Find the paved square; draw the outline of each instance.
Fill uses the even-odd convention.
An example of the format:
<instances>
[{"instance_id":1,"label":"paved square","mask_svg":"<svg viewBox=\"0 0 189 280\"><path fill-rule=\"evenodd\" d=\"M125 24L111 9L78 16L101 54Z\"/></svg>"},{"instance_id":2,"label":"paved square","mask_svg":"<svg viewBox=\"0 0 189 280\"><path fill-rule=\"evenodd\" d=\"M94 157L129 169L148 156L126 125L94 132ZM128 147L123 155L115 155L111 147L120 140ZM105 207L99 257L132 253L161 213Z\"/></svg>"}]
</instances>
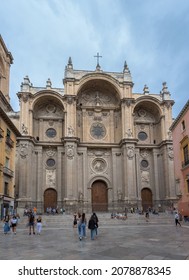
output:
<instances>
[{"instance_id":1,"label":"paved square","mask_svg":"<svg viewBox=\"0 0 189 280\"><path fill-rule=\"evenodd\" d=\"M43 227L41 235L28 235L28 229L26 226L27 218L22 216L18 226L16 235L10 233L6 235L3 234L3 222L0 223L0 259L3 260L184 260L189 259L189 223L182 222L182 227L176 227L174 223L174 216L170 214L160 213L159 217L151 214L149 222L146 221L144 216L136 214L129 214L127 221L111 219L109 213L98 213L99 221L99 229L97 238L94 241L90 240L90 233L87 228L87 238L79 242L77 228L73 228L73 216L68 214L64 215L47 216L43 214ZM91 214L87 214L88 220Z\"/></svg>"}]
</instances>

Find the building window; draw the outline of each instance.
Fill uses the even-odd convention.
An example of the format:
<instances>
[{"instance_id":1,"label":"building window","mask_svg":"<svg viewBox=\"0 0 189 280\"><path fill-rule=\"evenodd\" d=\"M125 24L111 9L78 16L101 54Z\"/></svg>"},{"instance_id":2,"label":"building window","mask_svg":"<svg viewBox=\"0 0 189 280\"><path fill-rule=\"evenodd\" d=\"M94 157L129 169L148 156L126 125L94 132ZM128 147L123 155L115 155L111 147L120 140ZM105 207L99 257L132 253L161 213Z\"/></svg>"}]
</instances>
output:
<instances>
[{"instance_id":1,"label":"building window","mask_svg":"<svg viewBox=\"0 0 189 280\"><path fill-rule=\"evenodd\" d=\"M48 167L52 167L55 166L55 160L51 158L49 158L46 162L46 163Z\"/></svg>"},{"instance_id":2,"label":"building window","mask_svg":"<svg viewBox=\"0 0 189 280\"><path fill-rule=\"evenodd\" d=\"M187 179L186 183L187 181L187 191L189 194L189 179Z\"/></svg>"},{"instance_id":3,"label":"building window","mask_svg":"<svg viewBox=\"0 0 189 280\"><path fill-rule=\"evenodd\" d=\"M10 137L11 135L11 133L9 129L7 129L7 137Z\"/></svg>"},{"instance_id":4,"label":"building window","mask_svg":"<svg viewBox=\"0 0 189 280\"><path fill-rule=\"evenodd\" d=\"M186 145L183 149L184 161L184 165L185 165L189 164L189 156L188 149L188 145Z\"/></svg>"},{"instance_id":5,"label":"building window","mask_svg":"<svg viewBox=\"0 0 189 280\"><path fill-rule=\"evenodd\" d=\"M138 133L138 136L139 140L144 141L146 140L148 136L147 136L146 132L142 131Z\"/></svg>"},{"instance_id":6,"label":"building window","mask_svg":"<svg viewBox=\"0 0 189 280\"><path fill-rule=\"evenodd\" d=\"M46 133L47 137L52 138L54 138L56 135L56 130L52 128L48 128L50 129L47 129Z\"/></svg>"},{"instance_id":7,"label":"building window","mask_svg":"<svg viewBox=\"0 0 189 280\"><path fill-rule=\"evenodd\" d=\"M95 123L93 124L92 125L90 131L91 136L96 139L100 139L104 138L106 134L106 130L105 126L101 123Z\"/></svg>"},{"instance_id":8,"label":"building window","mask_svg":"<svg viewBox=\"0 0 189 280\"><path fill-rule=\"evenodd\" d=\"M182 126L182 130L185 130L185 121L183 120L181 124Z\"/></svg>"},{"instance_id":9,"label":"building window","mask_svg":"<svg viewBox=\"0 0 189 280\"><path fill-rule=\"evenodd\" d=\"M8 157L6 157L5 162L5 167L9 168L10 166L10 161Z\"/></svg>"},{"instance_id":10,"label":"building window","mask_svg":"<svg viewBox=\"0 0 189 280\"><path fill-rule=\"evenodd\" d=\"M143 160L141 161L141 165L143 168L147 168L149 165L148 161L147 160Z\"/></svg>"},{"instance_id":11,"label":"building window","mask_svg":"<svg viewBox=\"0 0 189 280\"><path fill-rule=\"evenodd\" d=\"M8 197L9 193L9 189L8 182L5 182L4 187L4 195L7 195Z\"/></svg>"}]
</instances>

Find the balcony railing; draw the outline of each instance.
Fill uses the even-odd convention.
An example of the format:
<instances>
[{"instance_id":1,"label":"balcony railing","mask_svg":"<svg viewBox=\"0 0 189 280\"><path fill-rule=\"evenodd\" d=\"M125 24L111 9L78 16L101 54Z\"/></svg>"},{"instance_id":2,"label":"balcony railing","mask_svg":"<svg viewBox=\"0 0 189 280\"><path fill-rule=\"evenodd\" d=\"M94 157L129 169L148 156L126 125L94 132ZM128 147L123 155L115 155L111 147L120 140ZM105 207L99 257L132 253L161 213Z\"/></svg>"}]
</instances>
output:
<instances>
[{"instance_id":1,"label":"balcony railing","mask_svg":"<svg viewBox=\"0 0 189 280\"><path fill-rule=\"evenodd\" d=\"M8 136L6 138L6 143L9 147L13 148L14 147L14 143L12 139Z\"/></svg>"},{"instance_id":2,"label":"balcony railing","mask_svg":"<svg viewBox=\"0 0 189 280\"><path fill-rule=\"evenodd\" d=\"M3 173L8 176L11 177L15 176L14 175L14 172L10 169L7 167L3 167Z\"/></svg>"},{"instance_id":3,"label":"balcony railing","mask_svg":"<svg viewBox=\"0 0 189 280\"><path fill-rule=\"evenodd\" d=\"M2 128L0 128L0 138L1 138L5 137L3 136L3 132L4 132Z\"/></svg>"}]
</instances>

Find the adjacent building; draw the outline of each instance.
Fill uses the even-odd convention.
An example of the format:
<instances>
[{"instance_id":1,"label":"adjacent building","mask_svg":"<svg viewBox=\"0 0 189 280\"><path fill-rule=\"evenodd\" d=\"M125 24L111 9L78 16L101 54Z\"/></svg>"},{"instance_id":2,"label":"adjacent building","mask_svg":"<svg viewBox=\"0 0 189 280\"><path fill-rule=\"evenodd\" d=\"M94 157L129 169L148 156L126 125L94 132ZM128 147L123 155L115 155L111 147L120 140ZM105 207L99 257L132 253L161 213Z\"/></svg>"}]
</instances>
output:
<instances>
[{"instance_id":1,"label":"adjacent building","mask_svg":"<svg viewBox=\"0 0 189 280\"><path fill-rule=\"evenodd\" d=\"M184 216L189 216L189 100L188 100L178 116L175 120L171 127L172 134L173 138L174 158L175 177L176 181L176 186L179 193L179 197L180 197L178 204L178 209L180 213Z\"/></svg>"},{"instance_id":2,"label":"adjacent building","mask_svg":"<svg viewBox=\"0 0 189 280\"><path fill-rule=\"evenodd\" d=\"M14 208L15 192L15 167L16 145L16 136L20 135L18 130L9 117L8 114L13 111L10 105L9 88L9 84L10 66L13 62L13 58L11 54L7 49L5 43L0 35L0 220L5 214L12 213Z\"/></svg>"}]
</instances>

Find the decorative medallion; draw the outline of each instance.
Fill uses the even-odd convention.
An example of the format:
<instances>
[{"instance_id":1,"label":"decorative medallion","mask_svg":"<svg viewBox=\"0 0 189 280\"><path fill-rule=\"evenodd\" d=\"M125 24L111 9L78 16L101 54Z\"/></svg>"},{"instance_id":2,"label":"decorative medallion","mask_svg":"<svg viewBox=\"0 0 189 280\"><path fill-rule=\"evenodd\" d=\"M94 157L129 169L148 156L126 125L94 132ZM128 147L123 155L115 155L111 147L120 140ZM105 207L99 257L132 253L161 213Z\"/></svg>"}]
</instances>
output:
<instances>
[{"instance_id":1,"label":"decorative medallion","mask_svg":"<svg viewBox=\"0 0 189 280\"><path fill-rule=\"evenodd\" d=\"M20 149L20 155L22 158L26 158L26 157L28 154L28 144L21 144Z\"/></svg>"},{"instance_id":2,"label":"decorative medallion","mask_svg":"<svg viewBox=\"0 0 189 280\"><path fill-rule=\"evenodd\" d=\"M93 170L98 173L104 172L107 166L107 164L105 160L101 159L98 158L98 159L93 160L92 165Z\"/></svg>"},{"instance_id":3,"label":"decorative medallion","mask_svg":"<svg viewBox=\"0 0 189 280\"><path fill-rule=\"evenodd\" d=\"M106 129L104 125L98 122L93 124L92 125L90 131L91 136L96 139L101 139L105 137L106 133Z\"/></svg>"},{"instance_id":4,"label":"decorative medallion","mask_svg":"<svg viewBox=\"0 0 189 280\"><path fill-rule=\"evenodd\" d=\"M132 159L134 156L134 147L130 146L128 147L127 148L127 155L129 159Z\"/></svg>"},{"instance_id":5,"label":"decorative medallion","mask_svg":"<svg viewBox=\"0 0 189 280\"><path fill-rule=\"evenodd\" d=\"M74 150L72 145L68 145L66 154L67 154L68 159L73 159L74 155Z\"/></svg>"},{"instance_id":6,"label":"decorative medallion","mask_svg":"<svg viewBox=\"0 0 189 280\"><path fill-rule=\"evenodd\" d=\"M46 107L46 111L49 113L55 113L56 109L57 109L55 105L53 104L48 104Z\"/></svg>"}]
</instances>

